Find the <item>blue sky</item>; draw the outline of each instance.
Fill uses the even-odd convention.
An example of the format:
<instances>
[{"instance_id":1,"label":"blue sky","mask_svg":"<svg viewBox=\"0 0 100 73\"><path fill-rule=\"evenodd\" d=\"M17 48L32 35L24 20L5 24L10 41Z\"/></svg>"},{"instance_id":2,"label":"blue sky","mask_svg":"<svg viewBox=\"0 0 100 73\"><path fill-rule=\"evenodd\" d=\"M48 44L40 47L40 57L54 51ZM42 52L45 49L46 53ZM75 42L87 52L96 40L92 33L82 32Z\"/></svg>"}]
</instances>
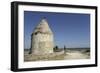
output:
<instances>
[{"instance_id":1,"label":"blue sky","mask_svg":"<svg viewBox=\"0 0 100 73\"><path fill-rule=\"evenodd\" d=\"M30 48L31 44L31 34L36 26L37 26L40 21L43 17L46 17L47 20L51 29L52 29L54 36L54 42L56 46L57 44L59 48L60 46L60 48L64 46L64 44L67 48L72 47L70 48L83 47L90 47L90 14L86 14L72 13L57 13L51 12L53 13L49 12L38 12L28 11L24 11L24 48Z\"/></svg>"}]
</instances>

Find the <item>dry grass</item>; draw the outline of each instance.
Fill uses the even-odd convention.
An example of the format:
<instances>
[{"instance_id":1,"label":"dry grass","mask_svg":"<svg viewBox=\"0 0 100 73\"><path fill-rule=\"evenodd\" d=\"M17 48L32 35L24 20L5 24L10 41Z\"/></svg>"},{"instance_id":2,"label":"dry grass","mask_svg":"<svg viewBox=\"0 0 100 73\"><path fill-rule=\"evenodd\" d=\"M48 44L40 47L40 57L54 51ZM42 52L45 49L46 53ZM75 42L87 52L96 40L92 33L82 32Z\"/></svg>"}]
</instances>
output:
<instances>
[{"instance_id":1,"label":"dry grass","mask_svg":"<svg viewBox=\"0 0 100 73\"><path fill-rule=\"evenodd\" d=\"M28 51L25 51L24 54L24 60L25 62L32 61L45 61L58 60L64 60L77 59L90 59L90 51L67 51L66 53L62 52L56 52L49 54L40 55L32 54L28 54Z\"/></svg>"},{"instance_id":2,"label":"dry grass","mask_svg":"<svg viewBox=\"0 0 100 73\"><path fill-rule=\"evenodd\" d=\"M66 54L63 53L61 54L52 53L52 54L39 55L35 55L29 54L31 55L27 54L29 55L24 55L24 61L41 61L54 60L64 60L64 58Z\"/></svg>"}]
</instances>

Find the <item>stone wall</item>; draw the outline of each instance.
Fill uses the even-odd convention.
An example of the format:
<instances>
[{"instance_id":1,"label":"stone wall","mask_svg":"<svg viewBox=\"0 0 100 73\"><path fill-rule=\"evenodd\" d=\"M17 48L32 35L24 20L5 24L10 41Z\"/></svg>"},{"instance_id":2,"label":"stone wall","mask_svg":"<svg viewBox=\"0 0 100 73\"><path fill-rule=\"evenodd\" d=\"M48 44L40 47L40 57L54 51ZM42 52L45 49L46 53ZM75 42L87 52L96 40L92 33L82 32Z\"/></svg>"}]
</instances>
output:
<instances>
[{"instance_id":1,"label":"stone wall","mask_svg":"<svg viewBox=\"0 0 100 73\"><path fill-rule=\"evenodd\" d=\"M41 20L40 24L36 27L31 36L31 54L46 54L53 53L54 43L53 34L46 20L44 19L42 20Z\"/></svg>"}]
</instances>

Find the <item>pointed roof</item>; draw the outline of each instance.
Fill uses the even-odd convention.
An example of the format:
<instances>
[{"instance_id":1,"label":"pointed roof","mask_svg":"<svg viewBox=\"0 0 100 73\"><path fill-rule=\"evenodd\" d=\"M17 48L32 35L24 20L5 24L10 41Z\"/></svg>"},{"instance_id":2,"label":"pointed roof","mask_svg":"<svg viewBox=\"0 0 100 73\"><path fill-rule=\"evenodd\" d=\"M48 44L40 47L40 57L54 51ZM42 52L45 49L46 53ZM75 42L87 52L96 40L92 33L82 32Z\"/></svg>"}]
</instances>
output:
<instances>
[{"instance_id":1,"label":"pointed roof","mask_svg":"<svg viewBox=\"0 0 100 73\"><path fill-rule=\"evenodd\" d=\"M39 33L52 34L52 32L46 19L47 18L43 18L40 22L36 27L34 31L32 32L34 33L38 33L39 31Z\"/></svg>"}]
</instances>

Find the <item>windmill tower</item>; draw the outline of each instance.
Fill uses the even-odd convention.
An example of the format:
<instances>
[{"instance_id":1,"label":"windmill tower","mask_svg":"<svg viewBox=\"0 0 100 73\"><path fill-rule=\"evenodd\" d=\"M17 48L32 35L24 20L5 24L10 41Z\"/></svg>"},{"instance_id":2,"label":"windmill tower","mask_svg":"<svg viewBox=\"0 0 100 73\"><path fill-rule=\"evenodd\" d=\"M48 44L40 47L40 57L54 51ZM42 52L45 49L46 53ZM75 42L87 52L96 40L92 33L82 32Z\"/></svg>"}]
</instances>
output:
<instances>
[{"instance_id":1,"label":"windmill tower","mask_svg":"<svg viewBox=\"0 0 100 73\"><path fill-rule=\"evenodd\" d=\"M47 18L43 18L40 22L36 27L33 32L31 36L31 48L30 53L33 54L46 54L53 53L54 44L53 37L53 33L50 28L46 19Z\"/></svg>"}]
</instances>

